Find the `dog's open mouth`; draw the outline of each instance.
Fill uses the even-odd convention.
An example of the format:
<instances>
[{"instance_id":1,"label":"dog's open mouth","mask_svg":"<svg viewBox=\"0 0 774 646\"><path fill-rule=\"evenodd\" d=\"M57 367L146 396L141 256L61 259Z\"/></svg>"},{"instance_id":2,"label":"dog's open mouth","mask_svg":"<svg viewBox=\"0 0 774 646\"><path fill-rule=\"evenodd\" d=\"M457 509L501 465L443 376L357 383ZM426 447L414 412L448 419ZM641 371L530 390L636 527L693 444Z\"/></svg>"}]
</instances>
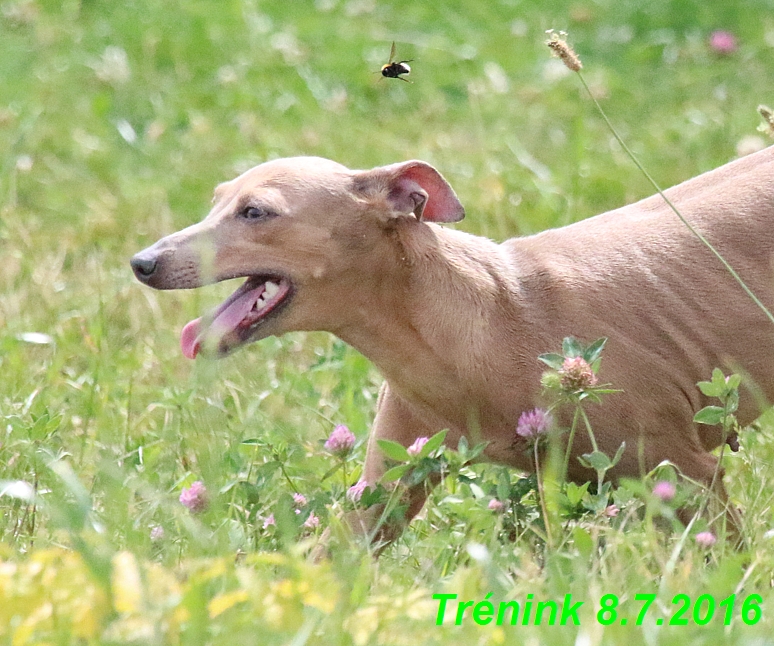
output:
<instances>
[{"instance_id":1,"label":"dog's open mouth","mask_svg":"<svg viewBox=\"0 0 774 646\"><path fill-rule=\"evenodd\" d=\"M287 279L275 276L254 276L250 278L220 306L207 316L193 320L184 327L181 333L181 348L185 358L194 359L203 347L219 355L224 355L253 337L258 328L269 315L278 311L279 306L287 302L293 288Z\"/></svg>"}]
</instances>

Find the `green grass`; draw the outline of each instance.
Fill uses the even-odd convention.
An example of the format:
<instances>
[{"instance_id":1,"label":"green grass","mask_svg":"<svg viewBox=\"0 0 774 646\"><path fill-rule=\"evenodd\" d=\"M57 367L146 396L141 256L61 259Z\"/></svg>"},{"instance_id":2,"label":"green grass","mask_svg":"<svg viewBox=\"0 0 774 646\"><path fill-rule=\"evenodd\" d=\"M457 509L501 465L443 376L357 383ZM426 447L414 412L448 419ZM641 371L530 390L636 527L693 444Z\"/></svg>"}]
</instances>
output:
<instances>
[{"instance_id":1,"label":"green grass","mask_svg":"<svg viewBox=\"0 0 774 646\"><path fill-rule=\"evenodd\" d=\"M184 361L177 344L180 327L233 289L230 284L192 292L157 293L135 282L127 263L134 252L206 215L214 185L268 158L313 153L359 169L416 157L434 163L454 186L468 213L458 228L500 239L568 223L649 195L653 189L622 153L575 78L548 56L545 29L568 29L592 89L632 149L663 187L732 160L738 141L756 133L758 103L772 103L774 23L768 0L715 3L686 0L427 2L358 0L185 2L76 0L7 3L0 10L0 481L26 481L38 491L41 506L8 495L0 497L0 638L4 643L197 644L769 644L774 626L772 515L774 428L770 419L742 437L742 452L726 456L732 498L745 511L746 550L735 552L723 542L704 552L667 522L659 529L642 516L648 493L633 486L615 519L586 514L563 530L556 550L546 553L534 530L535 500L528 494L520 523L486 508L491 497L520 482L521 475L488 464L464 470L472 485L450 479L435 491L423 516L376 562L357 544L336 544L330 562L315 567L305 560L302 521L310 508L327 523L344 505L341 473L322 479L334 463L320 446L336 423L347 423L360 439L349 467L350 483L357 477L380 377L364 358L326 334L295 334L263 341L220 363ZM482 600L489 591L493 601L574 597L585 602L579 626L477 626L471 619L436 627L437 593L457 593L460 600ZM662 616L671 617L674 594L739 598L731 625L655 626L656 610L638 627L633 595L656 592ZM400 58L414 59L410 85L375 75L395 40ZM177 500L182 488L197 479L205 482L213 502L204 514L192 515ZM618 594L630 620L605 627L596 622L600 596ZM728 57L711 53L706 40L714 28L733 31L741 47ZM763 596L761 621L749 626L740 619L741 600L752 592ZM309 498L303 515L291 512L295 490ZM263 530L263 519L274 512L277 528ZM164 527L164 538L151 541L153 526ZM45 334L44 343L29 342L31 332Z\"/></svg>"}]
</instances>

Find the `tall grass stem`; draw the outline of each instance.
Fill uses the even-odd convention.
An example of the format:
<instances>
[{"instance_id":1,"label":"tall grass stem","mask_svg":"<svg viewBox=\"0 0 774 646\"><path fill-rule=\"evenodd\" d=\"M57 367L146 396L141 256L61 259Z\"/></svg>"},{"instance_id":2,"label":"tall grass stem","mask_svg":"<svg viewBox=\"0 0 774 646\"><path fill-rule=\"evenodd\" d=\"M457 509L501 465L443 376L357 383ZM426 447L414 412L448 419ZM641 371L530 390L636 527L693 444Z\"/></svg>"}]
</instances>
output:
<instances>
[{"instance_id":1,"label":"tall grass stem","mask_svg":"<svg viewBox=\"0 0 774 646\"><path fill-rule=\"evenodd\" d=\"M648 180L665 202L694 236L698 238L720 261L727 270L759 308L760 308L774 325L774 316L769 310L752 291L733 268L713 245L696 229L690 224L673 203L665 194L657 183L640 162L618 133L596 98L591 91L579 69L576 73L586 91L610 130L627 155Z\"/></svg>"}]
</instances>

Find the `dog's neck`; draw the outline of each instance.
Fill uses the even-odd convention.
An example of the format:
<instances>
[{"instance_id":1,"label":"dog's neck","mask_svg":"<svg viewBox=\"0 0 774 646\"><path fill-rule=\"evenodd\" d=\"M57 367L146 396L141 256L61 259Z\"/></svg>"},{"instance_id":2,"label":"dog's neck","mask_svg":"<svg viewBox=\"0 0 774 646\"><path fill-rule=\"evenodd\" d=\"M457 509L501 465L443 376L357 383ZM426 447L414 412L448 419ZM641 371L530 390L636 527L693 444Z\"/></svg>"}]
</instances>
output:
<instances>
[{"instance_id":1,"label":"dog's neck","mask_svg":"<svg viewBox=\"0 0 774 646\"><path fill-rule=\"evenodd\" d=\"M481 374L507 375L515 366L513 359L490 351L492 347L508 347L503 341L511 325L520 314L516 310L518 283L500 246L485 238L472 238L437 226L407 221L397 227L400 250L388 276L366 277L361 282L365 289L354 296L362 302L352 304L353 322L337 332L338 336L369 358L384 375L392 390L415 403L436 411L444 410L462 425L469 425L471 416L485 415L490 392L481 392Z\"/></svg>"}]
</instances>

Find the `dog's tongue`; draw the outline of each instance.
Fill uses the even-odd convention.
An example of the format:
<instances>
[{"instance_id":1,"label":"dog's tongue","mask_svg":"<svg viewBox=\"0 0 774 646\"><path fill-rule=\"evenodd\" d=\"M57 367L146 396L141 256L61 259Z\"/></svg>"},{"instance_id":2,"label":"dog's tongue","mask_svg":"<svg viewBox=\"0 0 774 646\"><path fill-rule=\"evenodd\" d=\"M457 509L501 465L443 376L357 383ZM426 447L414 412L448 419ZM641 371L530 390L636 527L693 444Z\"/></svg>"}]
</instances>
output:
<instances>
[{"instance_id":1,"label":"dog's tongue","mask_svg":"<svg viewBox=\"0 0 774 646\"><path fill-rule=\"evenodd\" d=\"M183 355L189 359L195 359L201 346L201 343L198 338L201 325L201 317L191 321L185 325L181 333L181 337L180 342Z\"/></svg>"},{"instance_id":2,"label":"dog's tongue","mask_svg":"<svg viewBox=\"0 0 774 646\"><path fill-rule=\"evenodd\" d=\"M237 298L218 313L206 333L218 339L236 328L252 309L263 291L264 285L246 292ZM191 359L195 359L201 347L202 342L201 323L201 317L186 324L181 333L181 347L184 357Z\"/></svg>"}]
</instances>

